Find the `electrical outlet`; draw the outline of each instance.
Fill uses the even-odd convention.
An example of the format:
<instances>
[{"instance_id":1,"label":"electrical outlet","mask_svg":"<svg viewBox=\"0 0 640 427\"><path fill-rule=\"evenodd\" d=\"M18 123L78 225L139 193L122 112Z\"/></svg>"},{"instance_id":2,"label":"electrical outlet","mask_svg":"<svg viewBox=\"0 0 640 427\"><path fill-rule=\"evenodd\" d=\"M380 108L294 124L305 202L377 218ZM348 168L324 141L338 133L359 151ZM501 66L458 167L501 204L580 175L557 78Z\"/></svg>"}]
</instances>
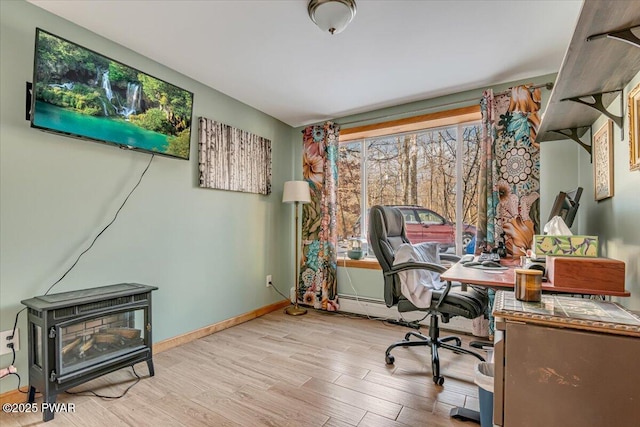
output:
<instances>
[{"instance_id":1,"label":"electrical outlet","mask_svg":"<svg viewBox=\"0 0 640 427\"><path fill-rule=\"evenodd\" d=\"M12 339L8 341L8 337L12 335L13 330L7 330L0 333L0 355L12 353L11 347L10 349L6 344L13 343L15 352L19 350L19 328L16 328L15 333Z\"/></svg>"},{"instance_id":2,"label":"electrical outlet","mask_svg":"<svg viewBox=\"0 0 640 427\"><path fill-rule=\"evenodd\" d=\"M266 278L266 287L268 288L272 286L273 285L272 276L273 275L267 275Z\"/></svg>"}]
</instances>

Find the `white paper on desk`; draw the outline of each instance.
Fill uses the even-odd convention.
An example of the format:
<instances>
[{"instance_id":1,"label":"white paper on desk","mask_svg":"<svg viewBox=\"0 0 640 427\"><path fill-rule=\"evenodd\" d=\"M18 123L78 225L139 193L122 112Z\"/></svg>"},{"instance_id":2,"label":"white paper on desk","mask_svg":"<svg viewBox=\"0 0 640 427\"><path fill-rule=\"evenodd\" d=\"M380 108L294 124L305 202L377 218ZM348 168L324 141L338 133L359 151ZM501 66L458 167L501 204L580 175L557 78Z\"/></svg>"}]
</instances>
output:
<instances>
[{"instance_id":1,"label":"white paper on desk","mask_svg":"<svg viewBox=\"0 0 640 427\"><path fill-rule=\"evenodd\" d=\"M545 224L543 230L545 234L550 235L572 235L572 233L564 221L560 216L554 216L550 221Z\"/></svg>"}]
</instances>

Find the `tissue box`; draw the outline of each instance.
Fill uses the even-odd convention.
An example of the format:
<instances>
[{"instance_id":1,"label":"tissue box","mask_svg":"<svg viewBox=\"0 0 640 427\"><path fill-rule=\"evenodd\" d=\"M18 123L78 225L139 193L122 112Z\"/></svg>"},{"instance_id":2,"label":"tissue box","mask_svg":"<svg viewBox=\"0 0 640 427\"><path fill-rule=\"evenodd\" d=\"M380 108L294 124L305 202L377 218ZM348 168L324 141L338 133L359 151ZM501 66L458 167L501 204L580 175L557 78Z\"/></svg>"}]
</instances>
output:
<instances>
[{"instance_id":1,"label":"tissue box","mask_svg":"<svg viewBox=\"0 0 640 427\"><path fill-rule=\"evenodd\" d=\"M598 237L585 235L534 235L534 241L532 250L537 258L549 255L576 257L598 257Z\"/></svg>"}]
</instances>

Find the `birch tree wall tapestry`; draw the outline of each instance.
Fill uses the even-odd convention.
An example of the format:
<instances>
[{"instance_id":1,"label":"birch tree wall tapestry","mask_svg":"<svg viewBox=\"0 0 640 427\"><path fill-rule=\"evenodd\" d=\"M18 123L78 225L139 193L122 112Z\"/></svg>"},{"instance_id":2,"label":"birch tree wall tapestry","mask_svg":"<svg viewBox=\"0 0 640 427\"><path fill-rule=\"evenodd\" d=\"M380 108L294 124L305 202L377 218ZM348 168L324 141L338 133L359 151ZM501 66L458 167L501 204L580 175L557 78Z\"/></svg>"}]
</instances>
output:
<instances>
[{"instance_id":1,"label":"birch tree wall tapestry","mask_svg":"<svg viewBox=\"0 0 640 427\"><path fill-rule=\"evenodd\" d=\"M267 139L216 121L201 117L199 121L199 165L200 187L235 191L256 193L268 195L271 191L271 141Z\"/></svg>"},{"instance_id":2,"label":"birch tree wall tapestry","mask_svg":"<svg viewBox=\"0 0 640 427\"><path fill-rule=\"evenodd\" d=\"M539 145L535 140L540 121L539 112L541 98L540 89L527 86L517 86L505 93L494 96L491 90L485 91L481 103L482 116L481 165L479 184L479 213L476 250L483 246L490 248L502 241L504 237L507 253L514 256L524 255L527 249L531 248L534 234L539 234L540 227L539 208Z\"/></svg>"}]
</instances>

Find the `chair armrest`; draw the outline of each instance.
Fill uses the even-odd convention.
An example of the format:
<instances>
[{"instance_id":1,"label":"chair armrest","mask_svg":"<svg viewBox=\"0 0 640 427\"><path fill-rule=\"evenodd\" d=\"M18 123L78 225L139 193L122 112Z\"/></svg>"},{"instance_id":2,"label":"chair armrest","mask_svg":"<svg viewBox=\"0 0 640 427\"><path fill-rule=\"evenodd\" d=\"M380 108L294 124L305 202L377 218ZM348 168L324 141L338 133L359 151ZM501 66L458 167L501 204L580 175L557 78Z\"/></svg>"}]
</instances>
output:
<instances>
[{"instance_id":1,"label":"chair armrest","mask_svg":"<svg viewBox=\"0 0 640 427\"><path fill-rule=\"evenodd\" d=\"M439 299L436 305L436 309L438 309L442 303L446 298L448 295L450 291L452 286L452 282L451 281L447 281L446 284L446 286Z\"/></svg>"},{"instance_id":2,"label":"chair armrest","mask_svg":"<svg viewBox=\"0 0 640 427\"><path fill-rule=\"evenodd\" d=\"M394 265L391 267L390 271L384 272L384 276L391 276L403 271L419 269L427 270L439 273L443 273L448 269L442 265L424 262L407 262ZM440 306L449 293L451 289L452 285L452 281L447 281L445 288L440 297L436 305L436 308L441 307Z\"/></svg>"},{"instance_id":3,"label":"chair armrest","mask_svg":"<svg viewBox=\"0 0 640 427\"><path fill-rule=\"evenodd\" d=\"M427 270L432 272L441 273L446 272L447 268L441 265L432 263L424 262L406 262L404 263L396 264L392 266L389 271L384 272L384 276L391 276L403 271L419 269Z\"/></svg>"}]
</instances>

